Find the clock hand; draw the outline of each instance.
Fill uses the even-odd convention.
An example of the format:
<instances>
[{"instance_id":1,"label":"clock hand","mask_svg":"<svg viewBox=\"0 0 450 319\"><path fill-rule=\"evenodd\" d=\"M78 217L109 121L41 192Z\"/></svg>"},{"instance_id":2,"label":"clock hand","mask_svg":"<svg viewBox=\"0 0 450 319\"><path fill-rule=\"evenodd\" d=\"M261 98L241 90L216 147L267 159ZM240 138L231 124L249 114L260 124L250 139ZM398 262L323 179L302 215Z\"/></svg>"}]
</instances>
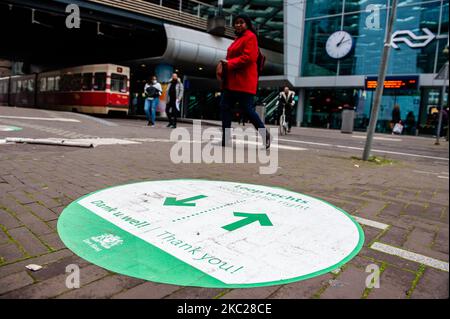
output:
<instances>
[{"instance_id":1,"label":"clock hand","mask_svg":"<svg viewBox=\"0 0 450 319\"><path fill-rule=\"evenodd\" d=\"M345 36L344 36L337 45L337 46L341 46L340 45L343 41L345 38Z\"/></svg>"}]
</instances>

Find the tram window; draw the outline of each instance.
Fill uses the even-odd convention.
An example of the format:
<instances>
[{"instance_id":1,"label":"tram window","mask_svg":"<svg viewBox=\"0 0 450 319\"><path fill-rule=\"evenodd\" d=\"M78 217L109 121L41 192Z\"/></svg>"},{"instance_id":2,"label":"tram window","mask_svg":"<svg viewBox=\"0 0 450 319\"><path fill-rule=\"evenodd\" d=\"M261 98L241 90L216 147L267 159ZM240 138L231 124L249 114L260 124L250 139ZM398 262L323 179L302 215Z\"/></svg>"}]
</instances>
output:
<instances>
[{"instance_id":1,"label":"tram window","mask_svg":"<svg viewBox=\"0 0 450 319\"><path fill-rule=\"evenodd\" d=\"M61 80L61 90L64 91L70 91L71 77L73 77L69 74L64 74Z\"/></svg>"},{"instance_id":2,"label":"tram window","mask_svg":"<svg viewBox=\"0 0 450 319\"><path fill-rule=\"evenodd\" d=\"M92 84L93 74L91 73L84 73L82 77L82 90L86 90L88 91L92 90Z\"/></svg>"},{"instance_id":3,"label":"tram window","mask_svg":"<svg viewBox=\"0 0 450 319\"><path fill-rule=\"evenodd\" d=\"M113 91L125 93L127 90L127 78L125 75L121 75L113 73L111 76L111 91Z\"/></svg>"},{"instance_id":4,"label":"tram window","mask_svg":"<svg viewBox=\"0 0 450 319\"><path fill-rule=\"evenodd\" d=\"M45 92L46 90L46 78L44 77L40 79L40 83L39 87L41 92Z\"/></svg>"},{"instance_id":5,"label":"tram window","mask_svg":"<svg viewBox=\"0 0 450 319\"><path fill-rule=\"evenodd\" d=\"M53 91L54 89L54 77L48 77L47 80L47 91Z\"/></svg>"},{"instance_id":6,"label":"tram window","mask_svg":"<svg viewBox=\"0 0 450 319\"><path fill-rule=\"evenodd\" d=\"M100 73L95 73L94 80L94 90L99 91L104 91L106 88L106 73L104 72L98 72Z\"/></svg>"},{"instance_id":7,"label":"tram window","mask_svg":"<svg viewBox=\"0 0 450 319\"><path fill-rule=\"evenodd\" d=\"M12 82L11 80L11 93L13 93L13 94L17 93L17 83L14 79Z\"/></svg>"},{"instance_id":8,"label":"tram window","mask_svg":"<svg viewBox=\"0 0 450 319\"><path fill-rule=\"evenodd\" d=\"M79 73L72 75L71 88L71 90L74 91L79 91L81 90L82 78L81 74Z\"/></svg>"},{"instance_id":9,"label":"tram window","mask_svg":"<svg viewBox=\"0 0 450 319\"><path fill-rule=\"evenodd\" d=\"M55 91L59 91L60 89L60 82L61 78L60 76L56 76L55 79L54 89Z\"/></svg>"},{"instance_id":10,"label":"tram window","mask_svg":"<svg viewBox=\"0 0 450 319\"><path fill-rule=\"evenodd\" d=\"M29 79L28 82L28 92L34 92L34 79Z\"/></svg>"}]
</instances>

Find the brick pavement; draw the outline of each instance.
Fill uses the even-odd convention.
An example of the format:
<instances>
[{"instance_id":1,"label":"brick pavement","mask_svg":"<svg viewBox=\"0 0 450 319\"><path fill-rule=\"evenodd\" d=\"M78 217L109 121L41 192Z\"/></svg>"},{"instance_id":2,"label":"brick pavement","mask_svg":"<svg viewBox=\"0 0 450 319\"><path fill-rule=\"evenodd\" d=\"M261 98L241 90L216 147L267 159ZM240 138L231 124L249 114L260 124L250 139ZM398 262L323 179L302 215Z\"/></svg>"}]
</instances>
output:
<instances>
[{"instance_id":1,"label":"brick pavement","mask_svg":"<svg viewBox=\"0 0 450 319\"><path fill-rule=\"evenodd\" d=\"M348 155L331 150L303 152L279 151L279 171L272 175L258 175L258 164L172 164L169 158L171 143L149 143L137 145L116 145L85 149L39 145L0 145L0 298L370 298L448 298L449 273L370 249L368 244L378 241L448 262L449 207L448 179L437 179L436 175L414 174L414 170L429 171L434 168L428 161L411 160L398 160L392 165L357 162ZM360 253L336 274L327 274L307 280L285 285L251 289L212 289L176 286L153 283L112 273L82 260L65 247L56 233L57 219L66 205L81 196L99 189L133 181L155 180L164 178L196 178L246 182L272 186L280 186L325 200L344 209L351 214L391 225L384 231L368 226L363 226L367 241ZM81 266L81 289L70 289L65 286L66 274L65 267L73 262ZM365 289L366 267L373 262L382 268L380 288ZM28 271L25 266L31 263L42 265L43 269L37 272ZM161 127L150 134L167 137L167 131ZM440 171L448 171L448 166L436 168ZM133 138L140 134L132 133Z\"/></svg>"}]
</instances>

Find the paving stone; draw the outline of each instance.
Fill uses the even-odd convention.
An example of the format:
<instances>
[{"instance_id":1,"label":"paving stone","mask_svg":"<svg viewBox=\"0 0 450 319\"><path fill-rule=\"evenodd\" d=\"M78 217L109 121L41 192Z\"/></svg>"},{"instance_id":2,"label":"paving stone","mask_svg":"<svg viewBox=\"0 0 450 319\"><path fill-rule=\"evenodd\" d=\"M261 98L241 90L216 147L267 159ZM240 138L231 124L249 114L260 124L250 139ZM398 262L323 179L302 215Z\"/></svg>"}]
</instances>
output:
<instances>
[{"instance_id":1,"label":"paving stone","mask_svg":"<svg viewBox=\"0 0 450 319\"><path fill-rule=\"evenodd\" d=\"M15 290L0 297L0 298L13 299L41 299L52 298L69 291L69 294L83 288L75 288L69 289L66 285L67 274L63 274L35 284L34 285ZM96 266L93 265L80 269L80 285L81 287L108 275L108 272Z\"/></svg>"},{"instance_id":2,"label":"paving stone","mask_svg":"<svg viewBox=\"0 0 450 319\"><path fill-rule=\"evenodd\" d=\"M382 236L379 239L379 241L384 243L387 244L399 247L402 247L407 240L408 235L411 233L411 229L407 229L401 228L395 226L391 226L389 230Z\"/></svg>"},{"instance_id":3,"label":"paving stone","mask_svg":"<svg viewBox=\"0 0 450 319\"><path fill-rule=\"evenodd\" d=\"M27 204L35 202L35 200L31 198L28 194L22 191L13 191L15 192L10 192L9 195L15 198L17 202L18 202L21 204Z\"/></svg>"},{"instance_id":4,"label":"paving stone","mask_svg":"<svg viewBox=\"0 0 450 319\"><path fill-rule=\"evenodd\" d=\"M424 274L420 279L411 296L412 299L438 299L449 298L449 273L433 269L434 268L426 268Z\"/></svg>"},{"instance_id":5,"label":"paving stone","mask_svg":"<svg viewBox=\"0 0 450 319\"><path fill-rule=\"evenodd\" d=\"M405 205L397 203L389 203L379 214L378 216L382 216L388 218L388 219L393 218L395 218L399 216L403 210Z\"/></svg>"},{"instance_id":6,"label":"paving stone","mask_svg":"<svg viewBox=\"0 0 450 319\"><path fill-rule=\"evenodd\" d=\"M129 289L123 292L117 294L113 296L113 299L160 299L172 294L176 291L181 289L180 286L160 284L151 282L147 282L134 287Z\"/></svg>"},{"instance_id":7,"label":"paving stone","mask_svg":"<svg viewBox=\"0 0 450 319\"><path fill-rule=\"evenodd\" d=\"M27 268L24 267L29 264L37 264L43 266L57 261L63 258L74 255L71 251L66 249L55 252L52 252L42 256L27 259L23 261L18 262L11 264L0 266L0 278L7 275L22 271Z\"/></svg>"},{"instance_id":8,"label":"paving stone","mask_svg":"<svg viewBox=\"0 0 450 319\"><path fill-rule=\"evenodd\" d=\"M205 288L191 287L185 287L165 297L165 299L211 299L215 297L224 291L226 290L224 289Z\"/></svg>"},{"instance_id":9,"label":"paving stone","mask_svg":"<svg viewBox=\"0 0 450 319\"><path fill-rule=\"evenodd\" d=\"M17 214L17 218L25 225L26 225L28 229L38 236L39 236L52 233L54 231L47 224L34 215L29 211L23 213Z\"/></svg>"},{"instance_id":10,"label":"paving stone","mask_svg":"<svg viewBox=\"0 0 450 319\"><path fill-rule=\"evenodd\" d=\"M48 246L54 250L58 250L62 249L66 247L62 241L57 233L53 233L41 236L40 235L40 239Z\"/></svg>"},{"instance_id":11,"label":"paving stone","mask_svg":"<svg viewBox=\"0 0 450 319\"><path fill-rule=\"evenodd\" d=\"M385 262L396 267L414 272L418 271L420 265L418 263L401 258L396 256L383 253L366 247L364 246L360 252L360 256L361 255L365 257L374 259L381 262Z\"/></svg>"},{"instance_id":12,"label":"paving stone","mask_svg":"<svg viewBox=\"0 0 450 319\"><path fill-rule=\"evenodd\" d=\"M46 253L48 250L39 240L39 239L32 234L29 230L24 227L19 227L21 228L16 228L9 231L10 236L20 244L30 256L34 256Z\"/></svg>"},{"instance_id":13,"label":"paving stone","mask_svg":"<svg viewBox=\"0 0 450 319\"><path fill-rule=\"evenodd\" d=\"M22 224L18 219L14 217L9 213L4 210L0 209L0 225L1 225L7 229L15 228L21 226Z\"/></svg>"},{"instance_id":14,"label":"paving stone","mask_svg":"<svg viewBox=\"0 0 450 319\"><path fill-rule=\"evenodd\" d=\"M0 246L4 244L10 243L10 240L6 233L0 228ZM1 249L0 247L0 251L1 253Z\"/></svg>"},{"instance_id":15,"label":"paving stone","mask_svg":"<svg viewBox=\"0 0 450 319\"><path fill-rule=\"evenodd\" d=\"M366 287L365 283L366 279L369 274L362 270L352 266L348 266L345 270L343 270L337 278L329 281L330 285L320 296L321 299L359 299L361 298Z\"/></svg>"},{"instance_id":16,"label":"paving stone","mask_svg":"<svg viewBox=\"0 0 450 319\"><path fill-rule=\"evenodd\" d=\"M327 285L329 280L330 280L334 277L330 274L325 274L320 276L305 280L288 284L282 286L277 290L268 296L269 299L301 299L312 298L323 286Z\"/></svg>"},{"instance_id":17,"label":"paving stone","mask_svg":"<svg viewBox=\"0 0 450 319\"><path fill-rule=\"evenodd\" d=\"M221 299L263 299L267 298L274 293L281 287L279 286L267 286L269 287L252 288L238 289L234 289L222 296Z\"/></svg>"},{"instance_id":18,"label":"paving stone","mask_svg":"<svg viewBox=\"0 0 450 319\"><path fill-rule=\"evenodd\" d=\"M410 250L415 251L418 249L425 247L430 248L434 240L436 232L431 232L424 229L418 228L416 227L409 235L407 240L404 245L405 249L409 249Z\"/></svg>"},{"instance_id":19,"label":"paving stone","mask_svg":"<svg viewBox=\"0 0 450 319\"><path fill-rule=\"evenodd\" d=\"M113 295L126 289L129 289L143 283L143 280L125 276L113 275L115 276L108 276L106 277L86 285L80 288L71 290L71 291L58 296L58 299L77 299L108 298Z\"/></svg>"},{"instance_id":20,"label":"paving stone","mask_svg":"<svg viewBox=\"0 0 450 319\"><path fill-rule=\"evenodd\" d=\"M33 203L28 205L27 205L34 214L44 221L49 221L54 220L58 218L58 215L54 212L41 205L37 203Z\"/></svg>"},{"instance_id":21,"label":"paving stone","mask_svg":"<svg viewBox=\"0 0 450 319\"><path fill-rule=\"evenodd\" d=\"M409 291L416 276L414 273L393 267L386 267L380 277L379 288L372 288L368 297L368 299L406 299Z\"/></svg>"},{"instance_id":22,"label":"paving stone","mask_svg":"<svg viewBox=\"0 0 450 319\"><path fill-rule=\"evenodd\" d=\"M28 272L22 271L24 272L17 273L1 278L0 279L0 295L7 293L7 292L15 290L24 287L33 283L34 282L32 278L26 273Z\"/></svg>"},{"instance_id":23,"label":"paving stone","mask_svg":"<svg viewBox=\"0 0 450 319\"><path fill-rule=\"evenodd\" d=\"M0 257L2 257L5 262L8 263L24 258L25 256L24 254L16 244L12 243L8 243L0 246ZM2 267L1 269L0 267L0 275L1 273Z\"/></svg>"}]
</instances>

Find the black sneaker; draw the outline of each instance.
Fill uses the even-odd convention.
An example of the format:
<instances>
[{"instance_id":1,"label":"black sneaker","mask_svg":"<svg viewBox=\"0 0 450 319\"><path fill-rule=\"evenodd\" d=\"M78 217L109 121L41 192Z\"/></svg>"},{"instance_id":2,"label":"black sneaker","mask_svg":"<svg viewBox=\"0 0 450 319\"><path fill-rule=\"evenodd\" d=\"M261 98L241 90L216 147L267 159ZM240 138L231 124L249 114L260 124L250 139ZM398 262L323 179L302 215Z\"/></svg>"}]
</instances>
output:
<instances>
[{"instance_id":1,"label":"black sneaker","mask_svg":"<svg viewBox=\"0 0 450 319\"><path fill-rule=\"evenodd\" d=\"M151 121L148 121L147 126L149 126L153 125Z\"/></svg>"},{"instance_id":2,"label":"black sneaker","mask_svg":"<svg viewBox=\"0 0 450 319\"><path fill-rule=\"evenodd\" d=\"M172 124L170 123L166 126L167 128L172 127Z\"/></svg>"}]
</instances>

